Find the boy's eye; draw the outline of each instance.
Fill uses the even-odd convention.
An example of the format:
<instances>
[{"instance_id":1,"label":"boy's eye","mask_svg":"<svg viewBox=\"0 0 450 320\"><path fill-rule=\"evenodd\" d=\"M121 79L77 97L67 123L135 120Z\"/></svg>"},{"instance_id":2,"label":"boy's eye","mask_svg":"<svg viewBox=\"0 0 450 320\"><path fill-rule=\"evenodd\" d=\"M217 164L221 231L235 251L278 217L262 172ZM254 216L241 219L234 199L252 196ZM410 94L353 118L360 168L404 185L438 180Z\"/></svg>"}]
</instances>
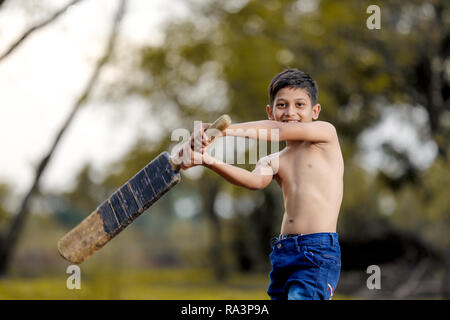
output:
<instances>
[{"instance_id":1,"label":"boy's eye","mask_svg":"<svg viewBox=\"0 0 450 320\"><path fill-rule=\"evenodd\" d=\"M278 103L277 106L280 107L285 107L285 104L283 103Z\"/></svg>"},{"instance_id":2,"label":"boy's eye","mask_svg":"<svg viewBox=\"0 0 450 320\"><path fill-rule=\"evenodd\" d=\"M304 103L297 103L297 106L301 107L304 106Z\"/></svg>"}]
</instances>

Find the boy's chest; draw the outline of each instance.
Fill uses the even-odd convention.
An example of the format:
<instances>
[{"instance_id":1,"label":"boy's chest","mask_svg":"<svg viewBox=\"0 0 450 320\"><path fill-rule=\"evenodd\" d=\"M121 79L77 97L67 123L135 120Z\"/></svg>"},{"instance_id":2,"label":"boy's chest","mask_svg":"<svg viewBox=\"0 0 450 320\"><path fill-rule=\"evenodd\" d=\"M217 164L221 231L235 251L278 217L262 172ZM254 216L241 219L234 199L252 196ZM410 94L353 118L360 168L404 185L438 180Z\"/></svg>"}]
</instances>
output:
<instances>
[{"instance_id":1,"label":"boy's chest","mask_svg":"<svg viewBox=\"0 0 450 320\"><path fill-rule=\"evenodd\" d=\"M279 154L278 161L278 171L274 178L280 184L284 181L289 180L293 178L298 179L312 174L323 169L326 165L323 151L315 145L308 142L303 142L296 145L284 148Z\"/></svg>"}]
</instances>

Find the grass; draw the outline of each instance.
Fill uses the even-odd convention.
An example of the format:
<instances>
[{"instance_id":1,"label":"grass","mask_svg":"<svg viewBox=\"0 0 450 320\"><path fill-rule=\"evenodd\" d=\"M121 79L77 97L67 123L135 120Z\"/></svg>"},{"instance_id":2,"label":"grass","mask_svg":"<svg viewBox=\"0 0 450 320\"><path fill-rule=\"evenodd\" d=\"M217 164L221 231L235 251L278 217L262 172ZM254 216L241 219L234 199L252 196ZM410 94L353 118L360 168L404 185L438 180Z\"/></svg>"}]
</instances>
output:
<instances>
[{"instance_id":1,"label":"grass","mask_svg":"<svg viewBox=\"0 0 450 320\"><path fill-rule=\"evenodd\" d=\"M127 300L131 299L140 300L266 300L270 299L266 293L268 282L268 275L250 274L233 274L225 282L217 282L214 278L212 272L207 269L177 269L127 270L120 269L116 270L101 271L97 270L86 272L82 270L81 277L81 288L70 290L65 286L68 276L47 276L35 278L25 278L13 277L0 280L0 300L7 300L11 299L18 300L26 299L37 300ZM341 299L345 297L335 296L334 299Z\"/></svg>"},{"instance_id":2,"label":"grass","mask_svg":"<svg viewBox=\"0 0 450 320\"><path fill-rule=\"evenodd\" d=\"M132 271L120 270L98 271L85 274L83 269L81 275L81 289L68 290L66 286L67 277L57 276L48 276L36 278L22 278L14 277L0 280L0 299L4 300L11 299L31 299L35 300L70 299L87 299L91 300L98 299L104 300L115 299L126 299L175 300L191 299L196 300L231 300L235 299L264 300L269 299L266 293L267 277L263 275L234 275L224 282L215 282L211 271L202 269L158 269L156 270L140 270Z\"/></svg>"}]
</instances>

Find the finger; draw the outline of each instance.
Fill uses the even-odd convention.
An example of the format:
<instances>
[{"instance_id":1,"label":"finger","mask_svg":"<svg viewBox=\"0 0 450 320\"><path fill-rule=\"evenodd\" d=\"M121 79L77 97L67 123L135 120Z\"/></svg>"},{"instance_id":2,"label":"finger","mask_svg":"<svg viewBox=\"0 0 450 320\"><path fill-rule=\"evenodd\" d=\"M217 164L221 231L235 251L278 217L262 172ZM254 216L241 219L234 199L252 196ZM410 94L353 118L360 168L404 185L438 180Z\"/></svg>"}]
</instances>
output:
<instances>
[{"instance_id":1,"label":"finger","mask_svg":"<svg viewBox=\"0 0 450 320\"><path fill-rule=\"evenodd\" d=\"M212 142L211 138L209 137L207 137L206 140L207 144L206 142L206 146L210 145Z\"/></svg>"},{"instance_id":2,"label":"finger","mask_svg":"<svg viewBox=\"0 0 450 320\"><path fill-rule=\"evenodd\" d=\"M196 151L194 152L199 152L201 150L202 144L200 141L198 141L194 144L194 148L192 150Z\"/></svg>"}]
</instances>

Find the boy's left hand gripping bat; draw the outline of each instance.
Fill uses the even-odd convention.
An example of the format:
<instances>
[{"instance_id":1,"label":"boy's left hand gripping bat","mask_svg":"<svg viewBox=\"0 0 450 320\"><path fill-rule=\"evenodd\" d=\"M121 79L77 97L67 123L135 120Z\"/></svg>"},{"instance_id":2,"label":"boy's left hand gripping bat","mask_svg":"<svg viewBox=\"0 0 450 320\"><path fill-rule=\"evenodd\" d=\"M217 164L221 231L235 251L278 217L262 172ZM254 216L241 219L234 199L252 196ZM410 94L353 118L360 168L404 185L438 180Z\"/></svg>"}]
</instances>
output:
<instances>
[{"instance_id":1,"label":"boy's left hand gripping bat","mask_svg":"<svg viewBox=\"0 0 450 320\"><path fill-rule=\"evenodd\" d=\"M181 180L180 167L170 156L168 152L163 152L116 191L93 212L87 217L77 226L64 236L58 243L58 249L61 255L67 260L73 263L81 263L91 255L102 247L127 226ZM227 115L223 115L211 125L206 132L207 137L209 129L217 129L221 131L225 130L231 123L231 118Z\"/></svg>"}]
</instances>

